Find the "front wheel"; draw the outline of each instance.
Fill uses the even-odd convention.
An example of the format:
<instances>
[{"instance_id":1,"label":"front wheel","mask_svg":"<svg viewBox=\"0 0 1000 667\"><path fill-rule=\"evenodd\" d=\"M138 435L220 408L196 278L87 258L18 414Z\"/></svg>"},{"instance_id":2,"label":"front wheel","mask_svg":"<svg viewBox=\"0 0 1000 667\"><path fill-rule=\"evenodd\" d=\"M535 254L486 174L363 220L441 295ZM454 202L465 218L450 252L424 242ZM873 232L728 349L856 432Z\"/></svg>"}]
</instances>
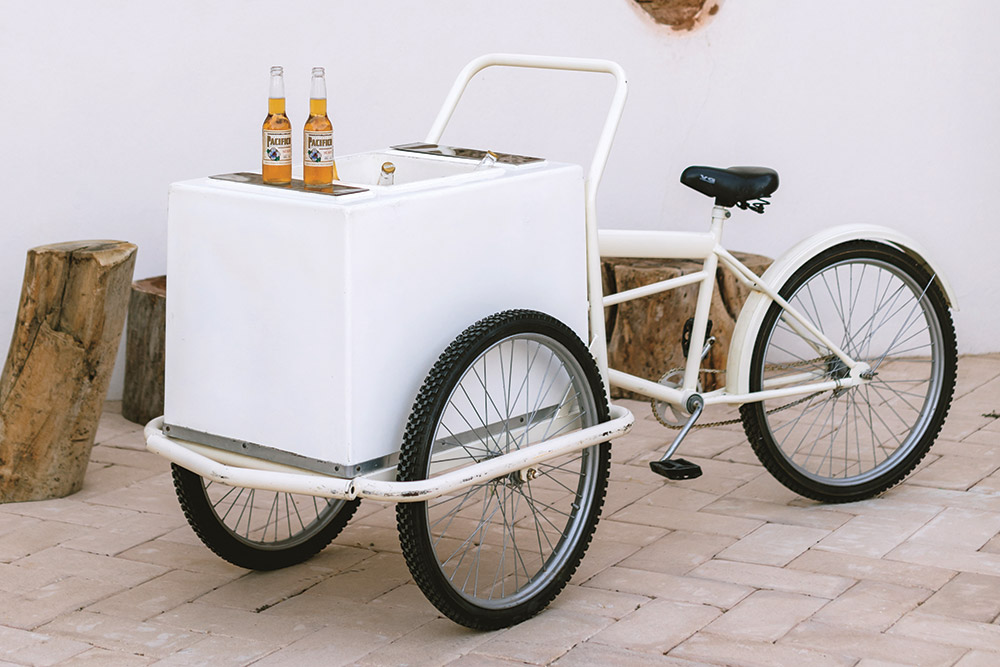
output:
<instances>
[{"instance_id":1,"label":"front wheel","mask_svg":"<svg viewBox=\"0 0 1000 667\"><path fill-rule=\"evenodd\" d=\"M780 295L853 359L867 362L876 375L862 385L792 398L767 400L740 407L745 431L760 462L783 484L800 495L827 502L847 502L873 497L902 480L924 457L942 427L954 389L957 365L955 332L948 306L933 276L906 253L880 242L850 241L823 251L800 267L779 290ZM750 391L846 378L850 371L843 362L775 304L770 305L757 335L750 366Z\"/></svg>"},{"instance_id":2,"label":"front wheel","mask_svg":"<svg viewBox=\"0 0 1000 667\"><path fill-rule=\"evenodd\" d=\"M461 625L486 630L510 626L531 617L546 606L570 580L592 538L605 495L610 465L610 444L604 443L424 502L397 505L397 519L403 553L416 584L440 611ZM420 390L407 425L398 468L398 479L405 481L423 480L609 420L609 410L601 377L593 357L572 330L553 318L533 311L507 311L482 320L465 331L442 354Z\"/></svg>"}]
</instances>

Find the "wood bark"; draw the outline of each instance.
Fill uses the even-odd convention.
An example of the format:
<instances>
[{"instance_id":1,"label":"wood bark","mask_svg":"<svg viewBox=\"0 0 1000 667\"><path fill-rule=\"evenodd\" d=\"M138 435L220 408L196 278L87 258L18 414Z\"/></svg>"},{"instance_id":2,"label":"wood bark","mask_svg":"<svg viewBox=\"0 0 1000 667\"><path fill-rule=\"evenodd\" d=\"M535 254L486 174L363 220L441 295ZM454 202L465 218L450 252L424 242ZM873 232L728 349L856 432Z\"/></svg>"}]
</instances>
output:
<instances>
[{"instance_id":1,"label":"wood bark","mask_svg":"<svg viewBox=\"0 0 1000 667\"><path fill-rule=\"evenodd\" d=\"M121 241L79 241L41 246L28 251L19 309L7 360L0 378L0 502L13 502L62 497L81 489L97 426L101 415L123 326L137 246Z\"/></svg>"},{"instance_id":2,"label":"wood bark","mask_svg":"<svg viewBox=\"0 0 1000 667\"><path fill-rule=\"evenodd\" d=\"M684 366L681 342L685 321L694 316L698 285L691 285L617 305L606 310L609 363L610 367L656 382L670 370ZM717 339L701 367L725 370L734 324L750 290L721 268L716 275L716 287L711 304L709 318L713 323L711 334ZM602 258L605 294L623 291L698 271L702 266L701 261L683 260ZM761 273L773 261L767 257L737 252L735 256L755 273ZM725 374L702 374L703 389L708 391L725 385ZM617 388L611 388L612 398L635 398L645 401L645 397Z\"/></svg>"},{"instance_id":3,"label":"wood bark","mask_svg":"<svg viewBox=\"0 0 1000 667\"><path fill-rule=\"evenodd\" d=\"M123 418L145 425L152 419L163 414L164 398L164 381L166 302L166 276L159 276L134 282L131 289L126 330L126 354L122 411Z\"/></svg>"}]
</instances>

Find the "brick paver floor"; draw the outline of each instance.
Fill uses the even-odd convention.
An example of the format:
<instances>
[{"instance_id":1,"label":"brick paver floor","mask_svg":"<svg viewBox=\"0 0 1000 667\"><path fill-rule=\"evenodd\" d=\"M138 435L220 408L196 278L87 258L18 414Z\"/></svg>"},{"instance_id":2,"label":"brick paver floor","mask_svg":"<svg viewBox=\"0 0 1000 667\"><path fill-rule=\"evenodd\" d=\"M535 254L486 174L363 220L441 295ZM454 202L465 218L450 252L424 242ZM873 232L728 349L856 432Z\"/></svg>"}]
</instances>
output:
<instances>
[{"instance_id":1,"label":"brick paver floor","mask_svg":"<svg viewBox=\"0 0 1000 667\"><path fill-rule=\"evenodd\" d=\"M680 454L701 464L706 474L695 480L672 483L652 474L646 465L673 435L655 423L646 404L625 401L638 419L632 434L614 443L612 477L605 510L594 541L570 585L545 612L519 626L491 633L472 632L441 617L414 586L401 556L392 506L366 501L340 538L306 564L270 573L249 572L222 561L201 544L186 523L175 498L167 463L145 451L141 428L122 419L114 402L107 405L82 492L60 500L0 505L0 664L37 665L416 665L604 664L863 665L1000 665L1000 419L988 416L1000 410L1000 354L961 358L956 399L939 440L915 474L880 498L855 504L825 505L802 499L775 482L756 461L738 425L694 432Z\"/></svg>"}]
</instances>

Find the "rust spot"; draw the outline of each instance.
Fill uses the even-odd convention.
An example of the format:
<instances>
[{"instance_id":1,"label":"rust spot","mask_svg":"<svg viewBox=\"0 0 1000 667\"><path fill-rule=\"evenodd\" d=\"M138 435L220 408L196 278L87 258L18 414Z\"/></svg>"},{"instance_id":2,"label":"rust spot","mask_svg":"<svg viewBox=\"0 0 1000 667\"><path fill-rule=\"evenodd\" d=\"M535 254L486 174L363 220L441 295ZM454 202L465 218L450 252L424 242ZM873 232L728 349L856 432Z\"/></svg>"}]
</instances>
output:
<instances>
[{"instance_id":1,"label":"rust spot","mask_svg":"<svg viewBox=\"0 0 1000 667\"><path fill-rule=\"evenodd\" d=\"M721 1L699 0L633 0L658 23L670 26L677 31L690 31L699 25L708 17L715 16L720 9Z\"/></svg>"}]
</instances>

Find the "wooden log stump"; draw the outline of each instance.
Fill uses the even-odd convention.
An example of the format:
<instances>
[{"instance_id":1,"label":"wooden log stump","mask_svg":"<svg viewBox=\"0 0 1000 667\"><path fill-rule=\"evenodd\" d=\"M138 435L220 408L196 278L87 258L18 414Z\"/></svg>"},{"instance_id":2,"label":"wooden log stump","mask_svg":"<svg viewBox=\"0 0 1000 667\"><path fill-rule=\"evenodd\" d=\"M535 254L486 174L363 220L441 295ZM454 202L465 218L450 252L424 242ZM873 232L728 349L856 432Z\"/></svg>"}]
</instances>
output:
<instances>
[{"instance_id":1,"label":"wooden log stump","mask_svg":"<svg viewBox=\"0 0 1000 667\"><path fill-rule=\"evenodd\" d=\"M123 418L144 425L154 418L163 414L164 398L164 379L166 303L166 275L133 282L129 301L126 331L126 355L122 409Z\"/></svg>"},{"instance_id":2,"label":"wooden log stump","mask_svg":"<svg viewBox=\"0 0 1000 667\"><path fill-rule=\"evenodd\" d=\"M9 352L0 380L0 502L13 502L63 497L81 489L90 452L103 407L123 327L137 246L121 241L79 241L41 246L28 251L20 304Z\"/></svg>"},{"instance_id":3,"label":"wooden log stump","mask_svg":"<svg viewBox=\"0 0 1000 667\"><path fill-rule=\"evenodd\" d=\"M614 306L606 310L609 364L613 368L656 382L669 370L684 366L681 343L683 328L687 319L694 316L698 286L691 285ZM605 294L627 290L701 270L702 262L693 260L601 258ZM702 368L725 370L735 321L750 291L728 272L720 268L716 277L717 282L708 317L713 321L712 333L716 340ZM735 256L758 275L773 261L763 256L736 252ZM702 374L702 383L705 391L725 386L725 374ZM613 398L632 398L647 400L642 396L614 387L610 391Z\"/></svg>"}]
</instances>

